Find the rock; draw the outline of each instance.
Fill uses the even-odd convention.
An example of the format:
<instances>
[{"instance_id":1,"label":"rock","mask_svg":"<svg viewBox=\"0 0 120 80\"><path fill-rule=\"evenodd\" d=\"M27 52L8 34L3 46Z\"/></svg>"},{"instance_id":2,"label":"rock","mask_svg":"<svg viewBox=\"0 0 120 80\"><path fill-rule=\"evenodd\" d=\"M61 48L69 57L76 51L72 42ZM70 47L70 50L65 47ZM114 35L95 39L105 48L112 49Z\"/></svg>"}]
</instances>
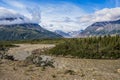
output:
<instances>
[{"instance_id":1,"label":"rock","mask_svg":"<svg viewBox=\"0 0 120 80\"><path fill-rule=\"evenodd\" d=\"M8 48L6 48L0 47L0 51L8 51Z\"/></svg>"},{"instance_id":2,"label":"rock","mask_svg":"<svg viewBox=\"0 0 120 80\"><path fill-rule=\"evenodd\" d=\"M11 55L6 55L5 54L4 59L6 59L14 61L15 60L13 56Z\"/></svg>"},{"instance_id":3,"label":"rock","mask_svg":"<svg viewBox=\"0 0 120 80\"><path fill-rule=\"evenodd\" d=\"M1 50L0 55L0 59L5 59L12 60L13 62L14 58L12 55L8 55L6 52L2 52Z\"/></svg>"},{"instance_id":4,"label":"rock","mask_svg":"<svg viewBox=\"0 0 120 80\"><path fill-rule=\"evenodd\" d=\"M53 66L54 61L52 57L43 55L32 55L28 57L27 57L25 61L27 61L27 62L35 64L36 66L45 67L53 67L54 69L54 64Z\"/></svg>"},{"instance_id":5,"label":"rock","mask_svg":"<svg viewBox=\"0 0 120 80\"><path fill-rule=\"evenodd\" d=\"M10 56L7 55L8 48L0 47L0 59L7 59L9 57L10 59Z\"/></svg>"},{"instance_id":6,"label":"rock","mask_svg":"<svg viewBox=\"0 0 120 80\"><path fill-rule=\"evenodd\" d=\"M77 73L75 71L71 70L66 70L64 74L76 75L75 74Z\"/></svg>"},{"instance_id":7,"label":"rock","mask_svg":"<svg viewBox=\"0 0 120 80\"><path fill-rule=\"evenodd\" d=\"M3 59L4 55L3 52L0 52L0 59Z\"/></svg>"},{"instance_id":8,"label":"rock","mask_svg":"<svg viewBox=\"0 0 120 80\"><path fill-rule=\"evenodd\" d=\"M117 72L120 73L120 69L117 69Z\"/></svg>"}]
</instances>

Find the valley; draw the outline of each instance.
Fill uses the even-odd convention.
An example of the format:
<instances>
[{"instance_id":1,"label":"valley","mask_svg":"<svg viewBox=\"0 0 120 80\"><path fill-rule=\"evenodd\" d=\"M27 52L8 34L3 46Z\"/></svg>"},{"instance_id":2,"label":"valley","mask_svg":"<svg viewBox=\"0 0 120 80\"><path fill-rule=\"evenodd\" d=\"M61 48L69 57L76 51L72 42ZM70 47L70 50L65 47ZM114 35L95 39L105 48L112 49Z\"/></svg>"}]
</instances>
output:
<instances>
[{"instance_id":1,"label":"valley","mask_svg":"<svg viewBox=\"0 0 120 80\"><path fill-rule=\"evenodd\" d=\"M120 0L0 0L0 80L120 80Z\"/></svg>"}]
</instances>

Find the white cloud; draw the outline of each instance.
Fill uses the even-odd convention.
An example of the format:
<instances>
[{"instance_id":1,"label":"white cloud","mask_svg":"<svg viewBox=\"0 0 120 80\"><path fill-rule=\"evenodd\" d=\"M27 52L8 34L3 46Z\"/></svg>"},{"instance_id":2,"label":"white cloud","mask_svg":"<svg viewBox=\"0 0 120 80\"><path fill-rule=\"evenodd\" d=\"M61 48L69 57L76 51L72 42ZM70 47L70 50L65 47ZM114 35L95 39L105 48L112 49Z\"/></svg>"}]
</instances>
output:
<instances>
[{"instance_id":1,"label":"white cloud","mask_svg":"<svg viewBox=\"0 0 120 80\"><path fill-rule=\"evenodd\" d=\"M4 2L12 6L19 8L25 8L26 6L22 3L16 0L1 0Z\"/></svg>"},{"instance_id":2,"label":"white cloud","mask_svg":"<svg viewBox=\"0 0 120 80\"><path fill-rule=\"evenodd\" d=\"M56 17L63 16L62 17L68 16L72 16L70 17L77 15L81 15L79 14L83 15L85 13L84 10L77 6L73 4L67 3L63 3L61 4L54 4L56 5L50 4L41 6L41 8L43 15L45 14L46 16L46 14L51 16L52 13L55 17L56 14ZM50 15L50 13L51 13L51 14ZM60 16L58 16L58 15L59 15Z\"/></svg>"},{"instance_id":3,"label":"white cloud","mask_svg":"<svg viewBox=\"0 0 120 80\"><path fill-rule=\"evenodd\" d=\"M118 8L110 8L112 9L106 8L102 10L96 11L94 15L95 15L95 20L92 21L104 21L115 20L120 18L120 7L116 7Z\"/></svg>"},{"instance_id":4,"label":"white cloud","mask_svg":"<svg viewBox=\"0 0 120 80\"><path fill-rule=\"evenodd\" d=\"M17 12L23 15L28 18L35 23L40 23L41 15L39 7L37 3L33 3L32 1L32 3L28 1L24 1L24 2L21 0L1 0L8 5ZM28 6L28 4L29 4L29 5Z\"/></svg>"},{"instance_id":5,"label":"white cloud","mask_svg":"<svg viewBox=\"0 0 120 80\"><path fill-rule=\"evenodd\" d=\"M77 6L73 4L63 3L61 4L57 4L53 5L53 4L42 5L40 6L41 8L41 19L42 23L41 24L45 25L45 28L49 30L53 30L53 31L58 29L59 30L67 31L78 30L80 26L80 24L77 24L73 21L75 21L75 17L82 15L80 16L82 16L86 14L84 11L84 10Z\"/></svg>"},{"instance_id":6,"label":"white cloud","mask_svg":"<svg viewBox=\"0 0 120 80\"><path fill-rule=\"evenodd\" d=\"M4 8L5 7L0 7L0 19L1 17L12 16L10 17L14 16L16 15L13 15L17 13L13 10Z\"/></svg>"},{"instance_id":7,"label":"white cloud","mask_svg":"<svg viewBox=\"0 0 120 80\"><path fill-rule=\"evenodd\" d=\"M55 30L62 30L67 32L69 31L73 31L77 30L84 29L90 25L96 22L104 21L108 21L120 19L120 7L116 7L118 8L103 8L105 9L95 11L93 14L87 14L83 12L85 11L81 12L83 11L77 13L77 12L72 15L73 14L70 14L66 15L65 11L63 15L58 13L60 15L56 15L54 16L51 12L52 16L53 17L49 16L46 16L46 18L43 18L43 22L45 23L42 23L46 25L46 29L49 29L54 31ZM54 11L53 9L52 11ZM74 12L74 9L73 10ZM77 18L74 18L75 17Z\"/></svg>"},{"instance_id":8,"label":"white cloud","mask_svg":"<svg viewBox=\"0 0 120 80\"><path fill-rule=\"evenodd\" d=\"M0 25L4 25L15 24L28 23L33 23L33 21L27 18L23 15L20 14L13 10L2 7L0 7Z\"/></svg>"},{"instance_id":9,"label":"white cloud","mask_svg":"<svg viewBox=\"0 0 120 80\"><path fill-rule=\"evenodd\" d=\"M96 11L95 13L88 15L87 15L77 18L78 22L83 23L91 23L103 21L108 21L120 19L120 8L119 7L117 8L110 8L112 9L107 8L100 10Z\"/></svg>"},{"instance_id":10,"label":"white cloud","mask_svg":"<svg viewBox=\"0 0 120 80\"><path fill-rule=\"evenodd\" d=\"M28 11L31 15L32 16L31 19L36 22L39 23L41 22L41 11L39 7L40 6L36 6L31 8L29 6L27 9Z\"/></svg>"}]
</instances>

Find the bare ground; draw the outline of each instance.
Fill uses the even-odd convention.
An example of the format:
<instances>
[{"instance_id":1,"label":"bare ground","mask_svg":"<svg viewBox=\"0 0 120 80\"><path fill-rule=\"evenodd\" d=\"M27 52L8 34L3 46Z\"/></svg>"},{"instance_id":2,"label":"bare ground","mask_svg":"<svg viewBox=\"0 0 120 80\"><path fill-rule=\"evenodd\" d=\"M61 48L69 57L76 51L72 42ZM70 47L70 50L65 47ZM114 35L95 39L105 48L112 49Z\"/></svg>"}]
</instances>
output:
<instances>
[{"instance_id":1,"label":"bare ground","mask_svg":"<svg viewBox=\"0 0 120 80\"><path fill-rule=\"evenodd\" d=\"M41 67L37 67L34 65L28 65L26 64L22 61L14 61L4 60L0 61L0 80L120 80L120 71L119 73L120 65L120 60L105 60L87 59L79 59L69 58L57 57L53 57L55 61L55 68L51 68L49 67L45 69L44 69ZM24 54L22 54L22 52L20 52L21 51L25 51L24 52L28 51L30 52L35 49L47 47L54 47L54 45L34 44L35 45L27 44L20 44L21 47L13 48L9 51L10 53L11 54L18 55L17 51L18 51L21 53L22 56L22 58ZM22 60L21 57L17 56L18 59Z\"/></svg>"},{"instance_id":2,"label":"bare ground","mask_svg":"<svg viewBox=\"0 0 120 80\"><path fill-rule=\"evenodd\" d=\"M55 46L56 45L48 44L17 44L15 45L20 47L10 48L10 50L8 52L9 54L14 56L16 58L14 59L21 60L25 60L25 58L31 55L32 51L36 49L40 49L51 48Z\"/></svg>"}]
</instances>

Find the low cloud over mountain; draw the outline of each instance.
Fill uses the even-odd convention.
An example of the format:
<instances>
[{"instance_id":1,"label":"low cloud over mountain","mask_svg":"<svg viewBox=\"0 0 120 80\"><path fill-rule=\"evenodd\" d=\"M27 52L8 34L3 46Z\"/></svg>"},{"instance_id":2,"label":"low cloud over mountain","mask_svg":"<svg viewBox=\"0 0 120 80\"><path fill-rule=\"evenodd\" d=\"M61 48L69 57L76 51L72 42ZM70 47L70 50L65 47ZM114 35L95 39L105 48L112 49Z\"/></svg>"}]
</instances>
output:
<instances>
[{"instance_id":1,"label":"low cloud over mountain","mask_svg":"<svg viewBox=\"0 0 120 80\"><path fill-rule=\"evenodd\" d=\"M28 23L32 23L32 20L31 20L20 14L10 9L5 9L7 8L0 7L0 25L4 25L15 24Z\"/></svg>"}]
</instances>

